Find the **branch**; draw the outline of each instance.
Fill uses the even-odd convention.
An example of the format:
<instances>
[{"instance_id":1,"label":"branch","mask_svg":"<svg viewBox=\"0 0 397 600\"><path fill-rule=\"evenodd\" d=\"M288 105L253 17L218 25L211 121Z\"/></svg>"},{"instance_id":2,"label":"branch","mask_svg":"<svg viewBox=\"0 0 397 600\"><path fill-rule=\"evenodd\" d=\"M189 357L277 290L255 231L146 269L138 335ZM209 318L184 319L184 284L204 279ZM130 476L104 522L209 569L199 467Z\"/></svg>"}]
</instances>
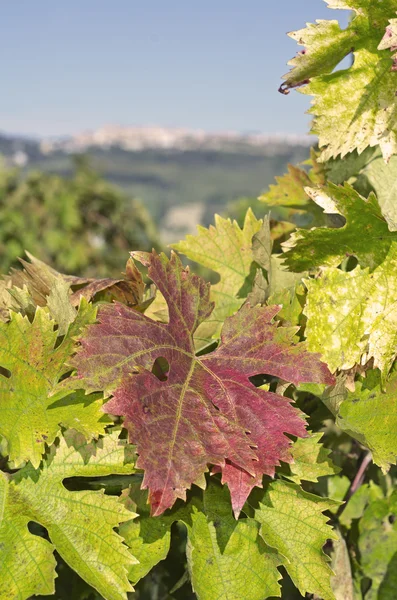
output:
<instances>
[{"instance_id":1,"label":"branch","mask_svg":"<svg viewBox=\"0 0 397 600\"><path fill-rule=\"evenodd\" d=\"M344 499L344 503L340 507L336 514L337 517L339 517L345 508L348 501L359 488L362 484L364 480L366 471L372 461L372 454L368 451L365 455L349 488L346 493Z\"/></svg>"}]
</instances>

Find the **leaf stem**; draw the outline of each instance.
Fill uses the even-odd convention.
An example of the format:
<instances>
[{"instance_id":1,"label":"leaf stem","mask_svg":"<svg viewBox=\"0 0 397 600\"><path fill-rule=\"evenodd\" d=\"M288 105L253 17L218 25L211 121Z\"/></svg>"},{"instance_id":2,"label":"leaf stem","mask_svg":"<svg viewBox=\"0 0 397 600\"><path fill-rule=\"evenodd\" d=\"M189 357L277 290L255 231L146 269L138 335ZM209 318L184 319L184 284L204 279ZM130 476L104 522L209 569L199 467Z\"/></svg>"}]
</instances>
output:
<instances>
[{"instance_id":1,"label":"leaf stem","mask_svg":"<svg viewBox=\"0 0 397 600\"><path fill-rule=\"evenodd\" d=\"M369 451L365 453L363 458L355 476L350 486L345 495L344 500L336 514L338 518L344 510L346 506L348 501L359 488L363 483L366 471L372 461L372 455Z\"/></svg>"}]
</instances>

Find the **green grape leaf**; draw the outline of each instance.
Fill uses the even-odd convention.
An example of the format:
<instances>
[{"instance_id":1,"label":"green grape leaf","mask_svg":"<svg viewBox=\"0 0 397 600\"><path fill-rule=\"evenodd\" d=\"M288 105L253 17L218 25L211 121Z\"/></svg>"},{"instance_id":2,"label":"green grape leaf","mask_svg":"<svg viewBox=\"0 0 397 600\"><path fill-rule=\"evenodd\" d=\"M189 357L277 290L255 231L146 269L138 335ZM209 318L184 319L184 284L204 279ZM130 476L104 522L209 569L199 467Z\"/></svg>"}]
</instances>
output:
<instances>
[{"instance_id":1,"label":"green grape leaf","mask_svg":"<svg viewBox=\"0 0 397 600\"><path fill-rule=\"evenodd\" d=\"M384 496L381 488L372 481L367 484L364 484L351 496L339 518L340 523L347 528L351 527L353 520L360 519L363 515L366 508L369 503L375 500L384 498Z\"/></svg>"},{"instance_id":2,"label":"green grape leaf","mask_svg":"<svg viewBox=\"0 0 397 600\"><path fill-rule=\"evenodd\" d=\"M391 233L374 194L370 194L367 201L346 183L342 188L331 183L321 188L307 190L314 202L321 206L329 213L343 215L347 221L343 227L333 228L316 228L308 230L300 229L292 235L288 241L283 244L285 263L292 271L300 272L321 266L338 266L348 256L356 256L361 266L373 269L385 260L392 244L397 241L397 233Z\"/></svg>"},{"instance_id":3,"label":"green grape leaf","mask_svg":"<svg viewBox=\"0 0 397 600\"><path fill-rule=\"evenodd\" d=\"M54 593L55 563L52 553L54 548L73 570L102 594L106 600L126 600L126 592L133 590L127 579L128 570L136 559L130 554L122 539L113 529L121 522L134 518L135 514L126 509L118 499L96 491L68 491L63 483L66 478L103 476L116 473L131 473L134 469L134 450L112 433L95 443L87 444L81 434L69 429L61 439L58 447L53 446L41 469L35 469L29 464L10 478L1 524L0 536L3 546L0 564L0 597L24 600L34 593ZM28 531L28 522L37 523L47 530L50 542Z\"/></svg>"},{"instance_id":4,"label":"green grape leaf","mask_svg":"<svg viewBox=\"0 0 397 600\"><path fill-rule=\"evenodd\" d=\"M318 278L304 280L308 291L304 313L307 317L306 333L308 348L314 352L320 352L332 372L338 369L346 370L361 362L366 363L370 358L374 358L374 366L380 368L384 382L396 355L397 347L397 279L396 275L397 261L397 244L393 243L384 262L371 273L368 268L364 269L358 266L352 271L346 272L333 268L325 268Z\"/></svg>"},{"instance_id":5,"label":"green grape leaf","mask_svg":"<svg viewBox=\"0 0 397 600\"><path fill-rule=\"evenodd\" d=\"M294 443L291 449L291 453L294 460L290 466L291 474L286 476L297 484L304 480L306 481L317 482L319 477L333 475L339 473L341 469L334 464L329 456L330 452L320 441L323 435L322 433L313 433L310 437L302 439L297 439Z\"/></svg>"},{"instance_id":6,"label":"green grape leaf","mask_svg":"<svg viewBox=\"0 0 397 600\"><path fill-rule=\"evenodd\" d=\"M0 416L0 434L7 440L10 459L17 466L29 460L38 468L46 444L51 445L59 431L61 423L74 427L89 437L101 434L109 420L101 411L102 401L99 395L87 397L81 393L75 394L58 393L55 397L50 397L59 379L67 370L65 363L71 355L75 344L75 338L80 334L82 327L95 321L96 312L94 308L83 300L76 318L60 345L56 346L58 332L45 309L37 308L33 323L18 313L13 313L9 323L0 323Z\"/></svg>"},{"instance_id":7,"label":"green grape leaf","mask_svg":"<svg viewBox=\"0 0 397 600\"><path fill-rule=\"evenodd\" d=\"M357 148L359 153L369 146L379 145L386 161L397 152L397 136L395 126L397 107L395 92L397 88L397 75L393 56L387 48L384 37L385 32L390 31L389 20L396 15L397 0L377 2L370 0L328 0L329 8L341 8L353 11L354 17L343 31L336 20L320 20L304 29L288 34L305 48L288 63L293 67L279 90L287 94L289 89L299 87L302 93L314 96L313 105L309 112L314 115L312 132L319 135L319 146L323 149L321 157L324 161L339 155L343 156ZM353 53L354 61L350 67L334 71L342 59Z\"/></svg>"},{"instance_id":8,"label":"green grape leaf","mask_svg":"<svg viewBox=\"0 0 397 600\"><path fill-rule=\"evenodd\" d=\"M332 573L322 549L327 539L337 540L338 536L327 524L327 518L321 513L340 504L333 500L319 497L304 491L297 485L280 481L276 481L270 485L259 506L255 513L255 518L261 525L260 533L266 544L277 550L284 559L283 563L294 583L303 595L307 592L318 594L323 600L335 600L330 585L330 578Z\"/></svg>"},{"instance_id":9,"label":"green grape leaf","mask_svg":"<svg viewBox=\"0 0 397 600\"><path fill-rule=\"evenodd\" d=\"M25 288L28 292L35 306L45 306L47 302L47 297L55 283L62 280L63 276L55 270L26 251L30 262L20 259L20 262L23 268L22 270L12 268L9 275L5 276L5 280L13 285L12 286L21 290Z\"/></svg>"},{"instance_id":10,"label":"green grape leaf","mask_svg":"<svg viewBox=\"0 0 397 600\"><path fill-rule=\"evenodd\" d=\"M393 372L382 391L381 379L379 371L371 370L366 373L366 377L355 382L355 392L348 392L346 399L340 404L337 421L340 427L371 450L374 462L384 470L388 470L391 464L395 464L397 456L397 373Z\"/></svg>"},{"instance_id":11,"label":"green grape leaf","mask_svg":"<svg viewBox=\"0 0 397 600\"><path fill-rule=\"evenodd\" d=\"M133 586L157 564L167 556L170 547L171 537L171 527L174 522L189 519L189 505L180 503L154 519L150 514L150 506L147 501L147 491L141 490L139 484L132 484L126 492L125 504L129 510L137 513L137 518L124 523L120 527L119 531L137 562L131 565L128 577Z\"/></svg>"},{"instance_id":12,"label":"green grape leaf","mask_svg":"<svg viewBox=\"0 0 397 600\"><path fill-rule=\"evenodd\" d=\"M317 157L312 149L309 163L312 167L309 172L293 165L288 165L288 172L282 176L275 176L276 184L270 185L269 190L258 198L268 206L283 207L286 211L286 215L284 218L302 225L306 224L319 225L324 223L324 214L318 206L309 200L311 199L305 190L315 185L323 185L325 182L325 172L323 167L317 163Z\"/></svg>"},{"instance_id":13,"label":"green grape leaf","mask_svg":"<svg viewBox=\"0 0 397 600\"><path fill-rule=\"evenodd\" d=\"M310 200L305 191L305 187L311 187L314 182L305 170L290 164L289 164L287 173L281 176L275 176L276 184L271 184L268 191L259 196L259 200L265 203L269 206L279 206L295 208L299 209L311 205Z\"/></svg>"},{"instance_id":14,"label":"green grape leaf","mask_svg":"<svg viewBox=\"0 0 397 600\"><path fill-rule=\"evenodd\" d=\"M389 162L385 163L379 148L369 148L360 155L355 152L348 155L344 158L330 161L326 164L328 180L336 184L340 184L346 181L352 185L362 196L367 197L371 191L374 192L378 200L383 215L387 222L389 230L393 232L397 231L397 213L395 199L397 188L397 156L392 156Z\"/></svg>"},{"instance_id":15,"label":"green grape leaf","mask_svg":"<svg viewBox=\"0 0 397 600\"><path fill-rule=\"evenodd\" d=\"M202 507L192 505L191 524L187 523L188 533L188 545L187 549L188 563L193 589L201 600L211 600L218 598L229 600L261 600L270 596L280 596L280 588L278 582L280 574L276 567L282 563L282 559L275 550L268 547L259 534L259 524L252 518L234 519L231 509L228 489L213 485L205 493Z\"/></svg>"},{"instance_id":16,"label":"green grape leaf","mask_svg":"<svg viewBox=\"0 0 397 600\"><path fill-rule=\"evenodd\" d=\"M277 316L277 317L285 326L301 326L301 321L303 308L305 301L306 289L303 283L296 283L295 288L286 288L275 292L269 297L268 301L269 305L277 304L283 306Z\"/></svg>"},{"instance_id":17,"label":"green grape leaf","mask_svg":"<svg viewBox=\"0 0 397 600\"><path fill-rule=\"evenodd\" d=\"M255 234L252 241L252 251L254 262L262 268L257 270L252 289L247 298L247 302L253 306L266 303L270 305L274 305L278 304L283 307L277 317L279 319L290 325L298 325L299 317L302 312L302 307L295 292L299 283L303 277L302 273L298 274L288 271L284 268L283 261L283 255L279 254L272 254L272 242L269 218L265 217L260 231Z\"/></svg>"},{"instance_id":18,"label":"green grape leaf","mask_svg":"<svg viewBox=\"0 0 397 600\"><path fill-rule=\"evenodd\" d=\"M218 339L224 320L236 312L241 306L247 296L255 274L255 268L253 271L252 238L262 227L262 221L255 218L250 208L246 215L244 225L241 230L237 222L215 215L215 225L207 228L199 226L197 236L188 235L185 240L171 246L176 250L184 254L190 259L219 274L221 280L211 287L211 300L215 302L215 307L210 317L199 326L195 334L196 349L199 349L207 345L214 339Z\"/></svg>"},{"instance_id":19,"label":"green grape leaf","mask_svg":"<svg viewBox=\"0 0 397 600\"><path fill-rule=\"evenodd\" d=\"M18 303L14 300L12 296L9 292L12 286L11 282L0 279L0 322L7 322L10 318L10 310L18 310Z\"/></svg>"},{"instance_id":20,"label":"green grape leaf","mask_svg":"<svg viewBox=\"0 0 397 600\"><path fill-rule=\"evenodd\" d=\"M345 375L338 376L336 387L326 388L309 384L302 385L299 389L308 391L318 396L335 416L337 425L344 431L372 451L373 461L385 471L389 470L390 464L396 464L397 452L397 419L396 415L397 401L397 372L393 371L383 386L379 370L366 370L365 376L360 376L354 383L355 391L349 391L345 386ZM349 504L344 513L345 516L350 510Z\"/></svg>"},{"instance_id":21,"label":"green grape leaf","mask_svg":"<svg viewBox=\"0 0 397 600\"><path fill-rule=\"evenodd\" d=\"M253 386L250 377L266 373L296 384L303 381L333 383L334 379L316 357L306 352L304 343L293 344L297 328L280 327L273 320L280 307L251 307L248 303L225 322L219 347L215 351L196 357L193 342L194 331L210 314L213 307L209 297L209 287L203 280L184 268L175 253L168 259L165 255L134 253L149 269L148 274L167 300L170 318L168 324L159 323L123 305L104 305L99 312L99 324L89 327L73 362L77 369L77 377L71 379L72 385L89 391L102 390L114 396L105 406L106 411L123 417L132 442L138 444L139 466L145 470L143 486L150 489L149 497L155 517L172 506L177 498L185 499L187 489L201 477L209 464L222 471L223 482L228 482L236 514L240 511L253 486L261 485L263 473L273 476L280 459L289 463L290 440L283 434L305 437L305 429L301 414L291 407L289 399Z\"/></svg>"},{"instance_id":22,"label":"green grape leaf","mask_svg":"<svg viewBox=\"0 0 397 600\"><path fill-rule=\"evenodd\" d=\"M47 297L47 306L51 317L58 325L58 335L64 335L67 333L69 325L75 320L77 311L71 304L71 296L70 285L61 279L57 279L52 286Z\"/></svg>"},{"instance_id":23,"label":"green grape leaf","mask_svg":"<svg viewBox=\"0 0 397 600\"><path fill-rule=\"evenodd\" d=\"M366 509L363 516L359 522L359 535L358 546L361 557L361 568L365 576L372 580L371 586L365 596L366 600L392 600L395 596L396 589L397 543L397 495L395 491L389 498L377 499L372 501Z\"/></svg>"},{"instance_id":24,"label":"green grape leaf","mask_svg":"<svg viewBox=\"0 0 397 600\"><path fill-rule=\"evenodd\" d=\"M20 259L23 270L12 269L9 275L5 277L5 281L9 288L9 293L12 297L17 310L23 314L33 316L37 306L43 307L47 305L50 316L58 325L58 335L65 335L69 326L76 318L76 310L73 306L70 285L62 275L27 252L30 262Z\"/></svg>"},{"instance_id":25,"label":"green grape leaf","mask_svg":"<svg viewBox=\"0 0 397 600\"><path fill-rule=\"evenodd\" d=\"M260 303L262 304L271 297L275 297L279 294L293 291L297 283L299 283L303 275L291 272L286 270L283 264L283 254L272 254L272 242L270 228L269 218L265 217L262 227L254 236L252 240L252 255L255 263L261 267L257 272L254 282L252 291L248 296L247 301L253 305ZM262 270L266 271L266 278L264 275Z\"/></svg>"},{"instance_id":26,"label":"green grape leaf","mask_svg":"<svg viewBox=\"0 0 397 600\"><path fill-rule=\"evenodd\" d=\"M0 597L5 599L22 600L39 594L48 595L53 594L55 590L54 585L56 561L53 555L53 545L43 538L29 532L27 525L30 520L29 515L24 514L19 499L14 490L14 486L10 485L7 475L0 471Z\"/></svg>"},{"instance_id":27,"label":"green grape leaf","mask_svg":"<svg viewBox=\"0 0 397 600\"><path fill-rule=\"evenodd\" d=\"M218 598L229 600L261 600L267 597L280 595L280 588L278 582L280 575L276 567L283 562L276 551L268 547L260 537L258 524L253 518L240 518L237 522L233 516L229 493L226 487L222 487L216 482L212 481L202 496L193 496L186 505L179 505L155 518L150 517L145 501L147 494L135 488L130 489L129 498L132 506L139 514L138 518L121 525L120 532L139 563L131 566L129 577L134 584L149 571L153 566L166 557L170 543L170 530L173 523L178 521L186 526L188 535L187 550L188 568L193 588L200 600L211 600Z\"/></svg>"}]
</instances>

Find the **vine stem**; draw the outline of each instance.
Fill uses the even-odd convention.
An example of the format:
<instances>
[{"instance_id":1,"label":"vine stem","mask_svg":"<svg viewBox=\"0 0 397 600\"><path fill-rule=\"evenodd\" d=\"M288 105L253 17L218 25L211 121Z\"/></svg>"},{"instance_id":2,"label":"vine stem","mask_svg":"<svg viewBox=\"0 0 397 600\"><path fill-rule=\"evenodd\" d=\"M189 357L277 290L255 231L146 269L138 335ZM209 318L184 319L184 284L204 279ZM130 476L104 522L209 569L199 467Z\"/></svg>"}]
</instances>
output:
<instances>
[{"instance_id":1,"label":"vine stem","mask_svg":"<svg viewBox=\"0 0 397 600\"><path fill-rule=\"evenodd\" d=\"M340 507L336 514L339 517L345 508L348 501L359 488L363 483L366 471L372 461L372 456L371 452L367 452L364 456L355 476L344 498L344 503Z\"/></svg>"}]
</instances>

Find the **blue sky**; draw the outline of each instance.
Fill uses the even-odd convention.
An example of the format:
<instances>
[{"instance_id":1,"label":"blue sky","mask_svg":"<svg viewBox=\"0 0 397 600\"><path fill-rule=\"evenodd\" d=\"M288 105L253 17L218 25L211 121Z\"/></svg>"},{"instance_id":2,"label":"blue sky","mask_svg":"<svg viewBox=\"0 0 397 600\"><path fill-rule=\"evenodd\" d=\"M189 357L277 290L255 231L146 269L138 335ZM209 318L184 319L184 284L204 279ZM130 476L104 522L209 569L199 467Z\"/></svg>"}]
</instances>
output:
<instances>
[{"instance_id":1,"label":"blue sky","mask_svg":"<svg viewBox=\"0 0 397 600\"><path fill-rule=\"evenodd\" d=\"M343 23L347 23L347 11L330 11L322 0L98 0L37 0L20 0L2 3L0 10L0 36L2 93L0 97L0 131L45 135L68 134L110 123L141 125L185 126L215 131L224 130L305 133L310 119L303 114L309 105L309 99L295 92L285 97L277 92L281 76L287 71L286 62L296 53L297 45L284 33L303 27L306 21L324 18L342 18Z\"/></svg>"}]
</instances>

